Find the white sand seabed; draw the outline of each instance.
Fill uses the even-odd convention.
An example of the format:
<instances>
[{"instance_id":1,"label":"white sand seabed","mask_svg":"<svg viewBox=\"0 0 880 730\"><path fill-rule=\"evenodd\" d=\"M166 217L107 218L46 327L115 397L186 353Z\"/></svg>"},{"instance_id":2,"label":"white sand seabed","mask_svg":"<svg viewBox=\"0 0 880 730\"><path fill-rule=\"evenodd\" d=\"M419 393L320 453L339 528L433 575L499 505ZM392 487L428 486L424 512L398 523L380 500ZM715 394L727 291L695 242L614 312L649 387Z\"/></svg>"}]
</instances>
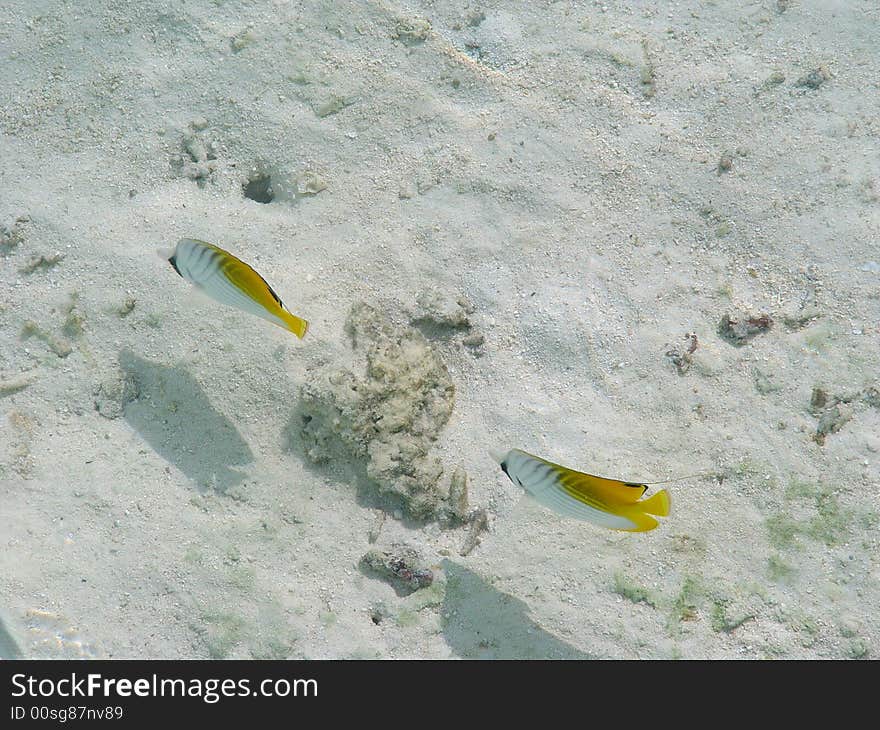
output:
<instances>
[{"instance_id":1,"label":"white sand seabed","mask_svg":"<svg viewBox=\"0 0 880 730\"><path fill-rule=\"evenodd\" d=\"M0 433L0 653L32 657L871 658L879 652L880 411L867 395L878 382L880 324L880 12L873 0L718 2L312 2L3 0L0 7ZM436 342L457 389L454 411L435 448L444 465L468 471L471 505L489 509L490 529L469 556L458 555L466 531L387 517L376 546L407 541L435 571L435 585L408 595L358 568L377 514L345 464L311 466L296 447L295 405L309 369L335 363L359 371L342 326L353 302L366 301L401 323L428 286L473 302L472 329L486 337L480 356L453 337ZM643 481L706 472L716 475L668 484L673 512L652 533L618 533L561 518L525 499L486 453L514 446L598 474ZM188 285L154 254L184 236L212 241L249 261L312 327L303 341L250 315L192 298ZM739 348L716 332L722 314L770 314L775 324ZM822 446L810 402L815 386L848 403ZM692 331L699 339L689 368L680 375L665 353ZM241 193L255 169L270 178L276 199L264 205ZM136 375L140 396L123 405L120 375Z\"/></svg>"}]
</instances>

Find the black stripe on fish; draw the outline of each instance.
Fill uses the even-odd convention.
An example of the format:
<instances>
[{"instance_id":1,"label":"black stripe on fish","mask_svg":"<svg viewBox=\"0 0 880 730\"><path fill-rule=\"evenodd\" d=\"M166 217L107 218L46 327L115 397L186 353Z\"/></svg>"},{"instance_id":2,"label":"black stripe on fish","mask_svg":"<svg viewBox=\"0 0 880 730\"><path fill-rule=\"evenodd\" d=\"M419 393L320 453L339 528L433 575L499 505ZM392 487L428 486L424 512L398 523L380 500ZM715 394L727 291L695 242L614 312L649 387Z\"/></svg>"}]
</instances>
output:
<instances>
[{"instance_id":1,"label":"black stripe on fish","mask_svg":"<svg viewBox=\"0 0 880 730\"><path fill-rule=\"evenodd\" d=\"M200 245L199 250L192 263L194 269L202 260L205 255L211 256L215 253L214 249L204 245ZM211 260L209 257L209 261Z\"/></svg>"},{"instance_id":2,"label":"black stripe on fish","mask_svg":"<svg viewBox=\"0 0 880 730\"><path fill-rule=\"evenodd\" d=\"M242 264L253 272L262 282L266 287L272 297L279 306L284 309L283 303L277 294L263 277L255 269L245 262L234 256L234 260ZM233 261L225 261L223 267L224 271L228 269L228 267L232 265Z\"/></svg>"},{"instance_id":3,"label":"black stripe on fish","mask_svg":"<svg viewBox=\"0 0 880 730\"><path fill-rule=\"evenodd\" d=\"M202 280L207 272L213 267L218 265L218 263L223 257L222 253L212 249L206 248L202 248L197 255L189 267L190 276L195 280Z\"/></svg>"},{"instance_id":4,"label":"black stripe on fish","mask_svg":"<svg viewBox=\"0 0 880 730\"><path fill-rule=\"evenodd\" d=\"M546 465L539 460L532 458L526 464L521 471L523 477L529 479L534 478L539 472L541 467Z\"/></svg>"},{"instance_id":5,"label":"black stripe on fish","mask_svg":"<svg viewBox=\"0 0 880 730\"><path fill-rule=\"evenodd\" d=\"M169 262L177 273L182 277L184 277L183 276L179 269L177 265L176 259L176 255L172 255L168 260Z\"/></svg>"},{"instance_id":6,"label":"black stripe on fish","mask_svg":"<svg viewBox=\"0 0 880 730\"><path fill-rule=\"evenodd\" d=\"M283 310L284 306L280 298L277 294L261 275L256 271L258 277L263 281L271 295L277 303Z\"/></svg>"}]
</instances>

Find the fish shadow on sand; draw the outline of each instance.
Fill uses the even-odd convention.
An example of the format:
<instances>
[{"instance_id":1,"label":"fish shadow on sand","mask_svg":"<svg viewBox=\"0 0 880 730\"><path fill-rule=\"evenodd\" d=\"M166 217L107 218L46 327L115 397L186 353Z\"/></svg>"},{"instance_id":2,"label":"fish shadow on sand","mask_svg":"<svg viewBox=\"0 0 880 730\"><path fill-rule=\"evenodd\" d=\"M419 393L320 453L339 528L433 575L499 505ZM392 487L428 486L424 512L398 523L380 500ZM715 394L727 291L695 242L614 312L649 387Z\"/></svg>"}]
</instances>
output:
<instances>
[{"instance_id":1,"label":"fish shadow on sand","mask_svg":"<svg viewBox=\"0 0 880 730\"><path fill-rule=\"evenodd\" d=\"M442 560L442 567L447 577L446 592L442 609L444 620L443 634L448 644L459 657L471 659L590 659L594 657L562 641L539 626L528 617L529 609L525 603L492 587L477 574L449 560Z\"/></svg>"},{"instance_id":2,"label":"fish shadow on sand","mask_svg":"<svg viewBox=\"0 0 880 730\"><path fill-rule=\"evenodd\" d=\"M2 615L0 615L0 660L22 659L23 655L21 650L12 633L5 624Z\"/></svg>"},{"instance_id":3,"label":"fish shadow on sand","mask_svg":"<svg viewBox=\"0 0 880 730\"><path fill-rule=\"evenodd\" d=\"M253 454L232 423L213 407L201 387L189 373L180 366L170 367L148 361L126 349L119 354L119 364L125 376L137 384L138 397L125 405L124 418L162 458L176 466L202 489L211 488L221 493L241 482L245 476L235 468L253 462Z\"/></svg>"}]
</instances>

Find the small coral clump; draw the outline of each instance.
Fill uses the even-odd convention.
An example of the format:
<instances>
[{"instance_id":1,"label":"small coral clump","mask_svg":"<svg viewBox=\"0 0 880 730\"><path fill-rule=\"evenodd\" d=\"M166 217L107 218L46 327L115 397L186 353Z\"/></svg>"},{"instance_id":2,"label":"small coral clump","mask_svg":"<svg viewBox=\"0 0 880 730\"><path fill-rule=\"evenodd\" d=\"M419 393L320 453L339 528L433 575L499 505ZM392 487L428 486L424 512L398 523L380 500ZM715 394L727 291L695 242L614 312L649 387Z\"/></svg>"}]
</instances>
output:
<instances>
[{"instance_id":1,"label":"small coral clump","mask_svg":"<svg viewBox=\"0 0 880 730\"><path fill-rule=\"evenodd\" d=\"M766 314L756 315L737 313L732 316L728 314L723 315L718 328L718 333L723 339L736 346L741 346L759 334L766 332L771 329L773 322L772 318Z\"/></svg>"},{"instance_id":2,"label":"small coral clump","mask_svg":"<svg viewBox=\"0 0 880 730\"><path fill-rule=\"evenodd\" d=\"M449 513L448 490L440 486L444 470L439 458L428 453L452 414L455 389L446 367L435 350L420 332L411 327L393 325L374 308L364 303L352 306L346 325L354 347L366 349L366 374L361 378L346 368L329 367L313 372L301 389L302 439L306 456L314 462L325 462L337 456L340 447L345 457L353 456L365 462L367 476L376 484L380 493L398 496L410 517L428 519Z\"/></svg>"},{"instance_id":3,"label":"small coral clump","mask_svg":"<svg viewBox=\"0 0 880 730\"><path fill-rule=\"evenodd\" d=\"M362 566L393 582L402 590L409 592L430 586L434 579L433 571L429 567L425 566L419 553L413 548L404 544L392 544L388 550L372 549L362 557Z\"/></svg>"}]
</instances>

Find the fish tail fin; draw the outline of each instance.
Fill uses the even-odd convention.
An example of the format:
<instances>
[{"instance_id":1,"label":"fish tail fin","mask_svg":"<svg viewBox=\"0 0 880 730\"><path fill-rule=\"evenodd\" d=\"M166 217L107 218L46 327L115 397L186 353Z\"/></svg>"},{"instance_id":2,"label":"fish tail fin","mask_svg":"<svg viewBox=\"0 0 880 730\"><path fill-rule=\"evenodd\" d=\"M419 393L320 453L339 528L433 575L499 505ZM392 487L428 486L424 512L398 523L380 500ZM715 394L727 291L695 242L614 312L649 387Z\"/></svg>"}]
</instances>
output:
<instances>
[{"instance_id":1,"label":"fish tail fin","mask_svg":"<svg viewBox=\"0 0 880 730\"><path fill-rule=\"evenodd\" d=\"M175 253L175 249L171 248L161 247L156 249L157 256L163 260L168 261L173 257Z\"/></svg>"},{"instance_id":2,"label":"fish tail fin","mask_svg":"<svg viewBox=\"0 0 880 730\"><path fill-rule=\"evenodd\" d=\"M632 532L643 532L655 529L660 524L652 515L666 517L670 511L670 500L666 490L661 490L647 499L628 506L621 514L633 522L633 527L626 530Z\"/></svg>"},{"instance_id":3,"label":"fish tail fin","mask_svg":"<svg viewBox=\"0 0 880 730\"><path fill-rule=\"evenodd\" d=\"M662 516L668 516L670 509L670 500L666 490L661 490L647 499L637 503L643 512L653 515Z\"/></svg>"},{"instance_id":4,"label":"fish tail fin","mask_svg":"<svg viewBox=\"0 0 880 730\"><path fill-rule=\"evenodd\" d=\"M302 339L306 334L309 325L307 321L290 313L285 310L281 310L281 318L283 319L285 328L294 333L298 338Z\"/></svg>"}]
</instances>

